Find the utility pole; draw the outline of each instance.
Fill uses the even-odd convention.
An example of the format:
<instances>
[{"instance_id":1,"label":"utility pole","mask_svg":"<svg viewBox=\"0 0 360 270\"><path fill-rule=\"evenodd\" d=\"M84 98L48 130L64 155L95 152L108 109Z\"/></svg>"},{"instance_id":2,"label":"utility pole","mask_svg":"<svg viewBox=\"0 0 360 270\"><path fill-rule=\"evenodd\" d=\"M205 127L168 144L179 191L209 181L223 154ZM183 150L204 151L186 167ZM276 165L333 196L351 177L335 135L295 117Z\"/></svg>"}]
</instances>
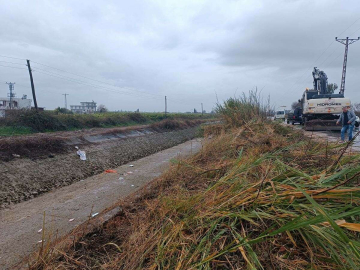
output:
<instances>
[{"instance_id":1,"label":"utility pole","mask_svg":"<svg viewBox=\"0 0 360 270\"><path fill-rule=\"evenodd\" d=\"M30 60L25 60L27 61L27 65L29 72L31 85L33 98L34 102L34 105L37 112L38 110L38 109L36 97L34 84L33 79L32 72L30 64Z\"/></svg>"},{"instance_id":2,"label":"utility pole","mask_svg":"<svg viewBox=\"0 0 360 270\"><path fill-rule=\"evenodd\" d=\"M202 113L202 117L203 115L203 103L201 103Z\"/></svg>"},{"instance_id":3,"label":"utility pole","mask_svg":"<svg viewBox=\"0 0 360 270\"><path fill-rule=\"evenodd\" d=\"M165 117L167 113L167 98L165 95Z\"/></svg>"},{"instance_id":4,"label":"utility pole","mask_svg":"<svg viewBox=\"0 0 360 270\"><path fill-rule=\"evenodd\" d=\"M346 68L347 64L348 46L353 43L359 40L360 38L359 36L357 39L349 39L349 37L346 37L346 39L338 39L336 36L335 40L345 45L345 51L343 64L342 77L341 81L340 94L344 94L345 86Z\"/></svg>"},{"instance_id":5,"label":"utility pole","mask_svg":"<svg viewBox=\"0 0 360 270\"><path fill-rule=\"evenodd\" d=\"M9 106L11 110L13 106L12 105L13 101L12 100L14 96L15 98L15 93L13 93L14 88L14 84L16 83L10 83L12 82L8 83L7 82L5 83L9 85L9 91L10 93L8 94L10 101L10 102Z\"/></svg>"},{"instance_id":6,"label":"utility pole","mask_svg":"<svg viewBox=\"0 0 360 270\"><path fill-rule=\"evenodd\" d=\"M67 109L67 100L66 96L70 94L64 93L66 94L61 94L64 95L65 99L65 109Z\"/></svg>"}]
</instances>

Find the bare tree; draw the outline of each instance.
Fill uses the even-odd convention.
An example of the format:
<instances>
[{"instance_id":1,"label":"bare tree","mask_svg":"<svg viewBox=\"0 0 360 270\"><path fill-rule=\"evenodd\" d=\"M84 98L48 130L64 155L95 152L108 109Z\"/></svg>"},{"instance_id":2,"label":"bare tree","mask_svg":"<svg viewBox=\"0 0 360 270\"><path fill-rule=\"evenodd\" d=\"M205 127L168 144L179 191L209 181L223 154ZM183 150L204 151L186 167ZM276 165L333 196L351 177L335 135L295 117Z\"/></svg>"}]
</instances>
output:
<instances>
[{"instance_id":1,"label":"bare tree","mask_svg":"<svg viewBox=\"0 0 360 270\"><path fill-rule=\"evenodd\" d=\"M105 105L101 104L98 106L98 112L102 113L107 112L108 112L108 110Z\"/></svg>"},{"instance_id":2,"label":"bare tree","mask_svg":"<svg viewBox=\"0 0 360 270\"><path fill-rule=\"evenodd\" d=\"M327 94L332 94L334 93L337 88L338 90L338 85L335 83L329 83L327 86Z\"/></svg>"},{"instance_id":3,"label":"bare tree","mask_svg":"<svg viewBox=\"0 0 360 270\"><path fill-rule=\"evenodd\" d=\"M354 103L352 106L355 112L360 112L360 103Z\"/></svg>"},{"instance_id":4,"label":"bare tree","mask_svg":"<svg viewBox=\"0 0 360 270\"><path fill-rule=\"evenodd\" d=\"M299 107L301 107L301 103L297 101L296 101L292 103L291 108L294 110Z\"/></svg>"}]
</instances>

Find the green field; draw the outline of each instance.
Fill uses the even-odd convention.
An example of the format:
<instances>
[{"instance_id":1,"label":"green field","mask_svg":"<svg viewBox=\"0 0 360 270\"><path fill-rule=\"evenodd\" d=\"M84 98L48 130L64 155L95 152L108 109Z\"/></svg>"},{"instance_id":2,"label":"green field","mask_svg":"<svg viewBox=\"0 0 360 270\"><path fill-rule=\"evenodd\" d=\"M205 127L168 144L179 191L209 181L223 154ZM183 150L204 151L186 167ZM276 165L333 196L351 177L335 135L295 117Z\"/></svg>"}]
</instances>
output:
<instances>
[{"instance_id":1,"label":"green field","mask_svg":"<svg viewBox=\"0 0 360 270\"><path fill-rule=\"evenodd\" d=\"M32 133L32 131L31 129L27 127L23 127L7 126L1 126L0 129L0 136L7 136L20 135L24 135Z\"/></svg>"},{"instance_id":2,"label":"green field","mask_svg":"<svg viewBox=\"0 0 360 270\"><path fill-rule=\"evenodd\" d=\"M0 119L0 136L11 136L28 134L42 132L68 131L92 128L103 128L150 124L166 119L190 120L193 119L208 119L216 117L212 114L208 114L172 113L165 114L163 113L148 113L112 112L89 114L63 114L52 111L37 112L33 111L11 111L6 118Z\"/></svg>"}]
</instances>

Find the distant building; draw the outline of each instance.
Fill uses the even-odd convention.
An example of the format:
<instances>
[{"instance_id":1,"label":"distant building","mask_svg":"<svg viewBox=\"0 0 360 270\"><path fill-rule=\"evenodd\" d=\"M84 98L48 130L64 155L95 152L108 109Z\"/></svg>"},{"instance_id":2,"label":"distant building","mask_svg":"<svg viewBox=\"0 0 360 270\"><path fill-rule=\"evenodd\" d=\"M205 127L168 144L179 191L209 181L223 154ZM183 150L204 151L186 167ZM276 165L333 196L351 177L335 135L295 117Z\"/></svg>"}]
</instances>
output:
<instances>
[{"instance_id":1,"label":"distant building","mask_svg":"<svg viewBox=\"0 0 360 270\"><path fill-rule=\"evenodd\" d=\"M11 105L10 102L10 98L0 98L0 117L5 117L5 115L6 111L12 109L16 110L25 109L31 109L31 106L32 100L27 98L27 95L23 95L23 97L21 98L12 97L11 100Z\"/></svg>"},{"instance_id":2,"label":"distant building","mask_svg":"<svg viewBox=\"0 0 360 270\"><path fill-rule=\"evenodd\" d=\"M70 108L73 113L85 114L92 113L96 112L97 108L96 102L92 101L93 102L80 102L80 105L70 105Z\"/></svg>"}]
</instances>

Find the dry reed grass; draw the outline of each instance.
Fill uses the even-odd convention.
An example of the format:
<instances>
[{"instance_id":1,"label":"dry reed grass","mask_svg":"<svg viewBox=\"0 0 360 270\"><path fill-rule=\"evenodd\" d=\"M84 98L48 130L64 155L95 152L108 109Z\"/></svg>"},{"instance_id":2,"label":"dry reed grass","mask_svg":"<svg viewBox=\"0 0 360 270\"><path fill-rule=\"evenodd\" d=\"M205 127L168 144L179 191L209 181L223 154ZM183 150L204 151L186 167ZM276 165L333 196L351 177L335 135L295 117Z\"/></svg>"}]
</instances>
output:
<instances>
[{"instance_id":1,"label":"dry reed grass","mask_svg":"<svg viewBox=\"0 0 360 270\"><path fill-rule=\"evenodd\" d=\"M360 188L350 185L326 191L332 186L360 173L359 156L346 157L348 163L331 166L336 159L338 149L331 145L327 150L323 144L309 140L300 133L291 131L275 123L265 123L258 120L222 133L205 144L202 151L190 159L173 164L170 170L154 183L150 189L145 189L139 198L123 204L123 211L97 231L83 238L64 255L60 255L36 266L45 270L57 267L69 269L85 268L92 269L279 269L356 269L359 265L358 243Z\"/></svg>"}]
</instances>

